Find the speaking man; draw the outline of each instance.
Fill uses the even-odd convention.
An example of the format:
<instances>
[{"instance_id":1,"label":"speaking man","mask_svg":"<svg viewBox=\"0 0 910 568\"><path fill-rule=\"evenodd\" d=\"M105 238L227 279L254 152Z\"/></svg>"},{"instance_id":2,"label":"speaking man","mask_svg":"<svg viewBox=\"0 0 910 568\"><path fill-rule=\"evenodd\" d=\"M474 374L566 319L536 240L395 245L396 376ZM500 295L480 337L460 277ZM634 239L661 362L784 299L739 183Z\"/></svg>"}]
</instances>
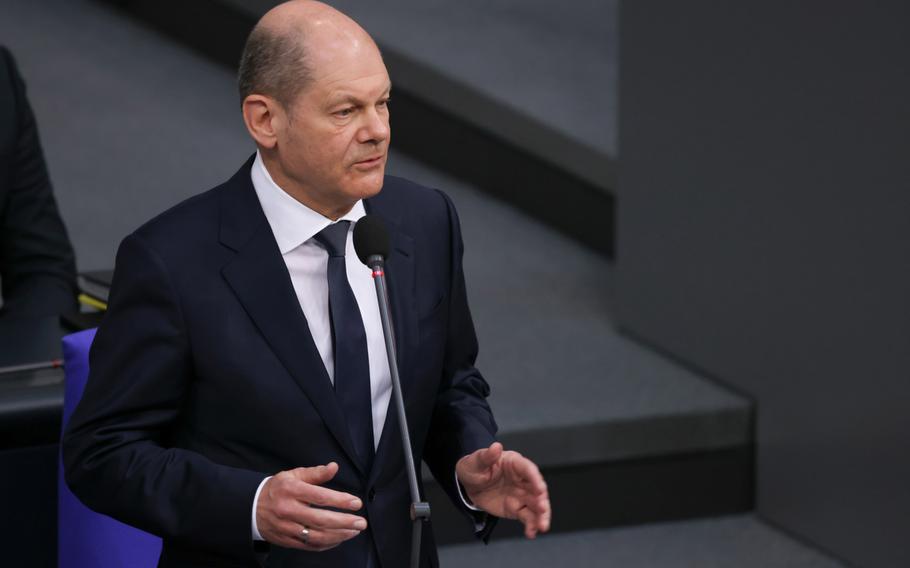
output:
<instances>
[{"instance_id":1,"label":"speaking man","mask_svg":"<svg viewBox=\"0 0 910 568\"><path fill-rule=\"evenodd\" d=\"M119 248L108 313L91 349L91 377L64 439L65 479L88 506L164 538L160 566L268 566L404 567L410 553L410 503L397 417L389 407L391 384L371 272L356 259L350 235L354 224L367 213L382 218L389 229L392 248L386 263L403 391L415 459L425 461L453 501L473 520L480 535L486 537L498 516L521 520L529 539L550 528L550 507L545 481L532 461L495 443L496 425L486 400L490 388L473 365L478 348L465 294L459 224L453 205L443 193L383 174L390 140L389 114L390 80L376 44L354 21L322 3L297 1L283 4L266 13L250 35L242 59L239 79L244 121L259 150L229 181L162 214L126 238ZM438 564L431 531L426 532L422 566Z\"/></svg>"}]
</instances>

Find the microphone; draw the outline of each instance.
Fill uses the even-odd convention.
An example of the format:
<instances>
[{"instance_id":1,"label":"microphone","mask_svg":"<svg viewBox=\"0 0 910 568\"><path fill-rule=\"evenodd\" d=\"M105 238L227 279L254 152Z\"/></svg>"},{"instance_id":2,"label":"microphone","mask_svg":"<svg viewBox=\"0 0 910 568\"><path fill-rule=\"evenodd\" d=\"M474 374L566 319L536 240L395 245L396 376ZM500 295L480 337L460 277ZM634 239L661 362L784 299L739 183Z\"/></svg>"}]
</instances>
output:
<instances>
[{"instance_id":1,"label":"microphone","mask_svg":"<svg viewBox=\"0 0 910 568\"><path fill-rule=\"evenodd\" d=\"M411 568L419 568L420 545L422 530L421 522L427 522L430 517L430 504L420 499L416 470L412 450L401 388L396 355L396 347L385 278L385 261L389 254L390 244L389 235L384 223L378 216L366 215L355 224L353 235L354 248L359 259L371 269L377 295L393 390L392 396L398 417L411 497L410 517L413 523L412 528Z\"/></svg>"},{"instance_id":2,"label":"microphone","mask_svg":"<svg viewBox=\"0 0 910 568\"><path fill-rule=\"evenodd\" d=\"M377 264L382 266L389 252L389 235L382 220L376 216L366 215L359 220L355 225L353 233L353 240L356 254L362 263L373 269Z\"/></svg>"}]
</instances>

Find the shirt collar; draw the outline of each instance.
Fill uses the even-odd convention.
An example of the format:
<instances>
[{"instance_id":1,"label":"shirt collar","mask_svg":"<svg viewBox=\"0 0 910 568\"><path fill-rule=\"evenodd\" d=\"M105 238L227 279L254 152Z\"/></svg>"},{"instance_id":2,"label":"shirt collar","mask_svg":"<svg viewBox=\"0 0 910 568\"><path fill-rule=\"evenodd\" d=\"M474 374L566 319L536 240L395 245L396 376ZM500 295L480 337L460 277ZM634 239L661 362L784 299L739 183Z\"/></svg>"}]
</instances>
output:
<instances>
[{"instance_id":1,"label":"shirt collar","mask_svg":"<svg viewBox=\"0 0 910 568\"><path fill-rule=\"evenodd\" d=\"M307 241L334 221L313 210L296 200L274 182L257 151L255 160L251 170L252 182L257 196L277 242L280 252L284 255ZM366 214L362 199L358 200L349 212L338 219L351 221L352 225Z\"/></svg>"}]
</instances>

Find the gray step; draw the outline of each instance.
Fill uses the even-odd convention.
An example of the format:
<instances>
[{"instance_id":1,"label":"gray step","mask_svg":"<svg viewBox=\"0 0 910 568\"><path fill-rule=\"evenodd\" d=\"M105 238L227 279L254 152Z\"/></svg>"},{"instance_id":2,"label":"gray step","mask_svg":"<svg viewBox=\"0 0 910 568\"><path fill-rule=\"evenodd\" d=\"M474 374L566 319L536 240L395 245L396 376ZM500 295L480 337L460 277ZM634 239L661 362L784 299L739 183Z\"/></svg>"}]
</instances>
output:
<instances>
[{"instance_id":1,"label":"gray step","mask_svg":"<svg viewBox=\"0 0 910 568\"><path fill-rule=\"evenodd\" d=\"M595 530L555 535L546 535L533 541L514 539L492 539L488 546L478 543L445 546L440 549L440 564L443 568L469 566L540 568L558 566L644 568L839 568L844 564L792 538L751 515L735 516L604 530Z\"/></svg>"}]
</instances>

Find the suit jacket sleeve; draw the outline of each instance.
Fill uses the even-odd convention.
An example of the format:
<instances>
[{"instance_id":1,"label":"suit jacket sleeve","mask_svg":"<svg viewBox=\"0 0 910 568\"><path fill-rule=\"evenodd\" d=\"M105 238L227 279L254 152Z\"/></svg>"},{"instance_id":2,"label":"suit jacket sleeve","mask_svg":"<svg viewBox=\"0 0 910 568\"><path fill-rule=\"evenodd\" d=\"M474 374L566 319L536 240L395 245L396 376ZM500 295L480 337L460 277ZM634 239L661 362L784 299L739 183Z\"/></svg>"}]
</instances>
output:
<instances>
[{"instance_id":1,"label":"suit jacket sleeve","mask_svg":"<svg viewBox=\"0 0 910 568\"><path fill-rule=\"evenodd\" d=\"M76 309L75 265L74 254L54 198L38 135L36 122L25 93L25 86L8 51L0 47L0 126L0 157L0 274L2 278L3 314L32 317L58 314Z\"/></svg>"},{"instance_id":2,"label":"suit jacket sleeve","mask_svg":"<svg viewBox=\"0 0 910 568\"><path fill-rule=\"evenodd\" d=\"M455 465L460 458L493 443L496 439L497 426L486 399L490 393L490 387L474 365L478 351L478 344L467 300L464 274L462 265L463 245L458 216L450 199L440 192L446 203L450 234L451 283L449 293L449 315L443 375L437 396L424 456L435 478L447 493L451 501L475 523L485 523L485 527L478 535L486 541L496 521L495 517L468 509L463 503L455 482Z\"/></svg>"},{"instance_id":3,"label":"suit jacket sleeve","mask_svg":"<svg viewBox=\"0 0 910 568\"><path fill-rule=\"evenodd\" d=\"M250 528L250 512L257 487L266 474L220 465L195 452L177 447L172 434L174 426L187 417L180 415L181 402L193 378L193 361L179 303L161 258L136 234L125 238L119 249L109 308L90 352L90 376L82 399L74 413L64 437L63 454L66 481L74 493L90 508L152 533L197 547L245 559L254 554Z\"/></svg>"}]
</instances>

